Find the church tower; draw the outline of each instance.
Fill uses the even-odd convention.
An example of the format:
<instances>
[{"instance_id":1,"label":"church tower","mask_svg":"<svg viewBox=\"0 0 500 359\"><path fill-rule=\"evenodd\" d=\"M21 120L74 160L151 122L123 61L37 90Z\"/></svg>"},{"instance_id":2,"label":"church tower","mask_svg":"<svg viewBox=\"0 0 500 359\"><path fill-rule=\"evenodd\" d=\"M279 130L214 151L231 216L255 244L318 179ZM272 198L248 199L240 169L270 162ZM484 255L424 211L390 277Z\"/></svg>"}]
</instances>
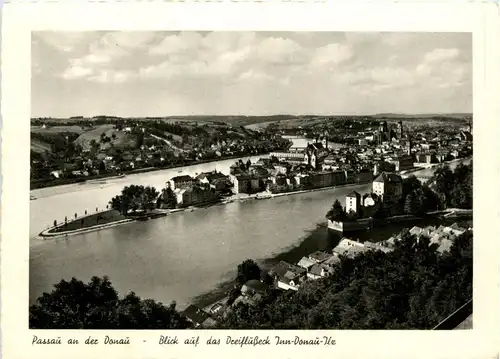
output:
<instances>
[{"instance_id":1,"label":"church tower","mask_svg":"<svg viewBox=\"0 0 500 359\"><path fill-rule=\"evenodd\" d=\"M408 138L407 154L407 155L411 156L412 145L411 138Z\"/></svg>"},{"instance_id":2,"label":"church tower","mask_svg":"<svg viewBox=\"0 0 500 359\"><path fill-rule=\"evenodd\" d=\"M326 129L323 134L322 141L323 148L328 149L328 144L329 146L328 139L328 132Z\"/></svg>"},{"instance_id":3,"label":"church tower","mask_svg":"<svg viewBox=\"0 0 500 359\"><path fill-rule=\"evenodd\" d=\"M402 139L404 135L403 123L404 122L400 121L398 123L398 135L400 139Z\"/></svg>"}]
</instances>

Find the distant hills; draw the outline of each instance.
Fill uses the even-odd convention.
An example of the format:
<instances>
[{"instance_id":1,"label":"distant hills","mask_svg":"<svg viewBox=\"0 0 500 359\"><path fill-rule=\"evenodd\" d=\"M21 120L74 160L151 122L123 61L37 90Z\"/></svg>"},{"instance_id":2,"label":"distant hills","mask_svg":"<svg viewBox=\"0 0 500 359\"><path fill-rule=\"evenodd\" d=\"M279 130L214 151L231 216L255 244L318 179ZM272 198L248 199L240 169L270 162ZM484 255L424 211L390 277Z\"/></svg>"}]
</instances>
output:
<instances>
[{"instance_id":1,"label":"distant hills","mask_svg":"<svg viewBox=\"0 0 500 359\"><path fill-rule=\"evenodd\" d=\"M243 126L257 126L261 127L269 124L275 122L299 120L300 121L319 120L327 118L332 119L340 119L344 118L363 119L414 120L436 120L440 121L447 120L462 121L468 117L472 117L471 113L430 114L409 114L387 113L381 113L373 115L314 115L310 114L298 115L289 115L285 114L254 116L232 115L202 115L180 116L146 117L128 117L104 116L84 117L78 116L67 118L32 118L32 121L37 121L50 122L60 124L74 124L80 122L118 121L123 120L146 121L185 122L195 123L199 125L220 123L238 127Z\"/></svg>"},{"instance_id":2,"label":"distant hills","mask_svg":"<svg viewBox=\"0 0 500 359\"><path fill-rule=\"evenodd\" d=\"M416 119L445 118L456 118L460 119L468 117L472 117L472 113L451 113L421 114L408 114L386 113L382 113L374 115L367 117L378 118L399 118Z\"/></svg>"}]
</instances>

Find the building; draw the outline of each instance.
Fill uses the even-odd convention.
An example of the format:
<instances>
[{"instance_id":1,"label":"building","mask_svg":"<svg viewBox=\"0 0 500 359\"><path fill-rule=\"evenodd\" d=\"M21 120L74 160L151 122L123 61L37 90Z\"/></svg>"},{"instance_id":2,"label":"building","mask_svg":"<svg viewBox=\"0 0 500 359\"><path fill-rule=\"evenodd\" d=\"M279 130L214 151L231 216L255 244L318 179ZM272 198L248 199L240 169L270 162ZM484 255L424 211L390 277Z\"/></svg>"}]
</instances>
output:
<instances>
[{"instance_id":1,"label":"building","mask_svg":"<svg viewBox=\"0 0 500 359\"><path fill-rule=\"evenodd\" d=\"M282 261L279 263L270 270L269 274L275 281L278 288L286 290L292 290L297 291L300 285L306 278L307 270L298 266L293 265L284 261Z\"/></svg>"},{"instance_id":2,"label":"building","mask_svg":"<svg viewBox=\"0 0 500 359\"><path fill-rule=\"evenodd\" d=\"M346 195L345 204L345 209L347 213L348 213L352 211L357 214L361 207L361 196L358 192L354 191L353 191Z\"/></svg>"},{"instance_id":3,"label":"building","mask_svg":"<svg viewBox=\"0 0 500 359\"><path fill-rule=\"evenodd\" d=\"M277 172L277 174L287 175L290 171L291 170L291 166L289 163L285 162L280 162L278 163L273 165Z\"/></svg>"},{"instance_id":4,"label":"building","mask_svg":"<svg viewBox=\"0 0 500 359\"><path fill-rule=\"evenodd\" d=\"M318 279L323 278L329 276L332 272L332 268L324 264L319 264L315 263L310 269L307 274L307 278L312 279Z\"/></svg>"},{"instance_id":5,"label":"building","mask_svg":"<svg viewBox=\"0 0 500 359\"><path fill-rule=\"evenodd\" d=\"M207 184L218 192L222 192L223 191L228 190L231 185L231 183L228 176L216 171L208 172L202 173L196 177L199 183L203 184Z\"/></svg>"},{"instance_id":6,"label":"building","mask_svg":"<svg viewBox=\"0 0 500 359\"><path fill-rule=\"evenodd\" d=\"M215 326L216 322L208 313L201 309L193 305L191 305L183 311L183 316L196 327L210 327Z\"/></svg>"},{"instance_id":7,"label":"building","mask_svg":"<svg viewBox=\"0 0 500 359\"><path fill-rule=\"evenodd\" d=\"M303 158L303 163L308 165L315 169L321 168L324 161L328 154L327 150L323 146L321 142L315 142L317 143L309 144L306 148Z\"/></svg>"},{"instance_id":8,"label":"building","mask_svg":"<svg viewBox=\"0 0 500 359\"><path fill-rule=\"evenodd\" d=\"M332 255L322 251L317 251L309 255L309 259L313 260L316 263L322 263L326 261L332 257Z\"/></svg>"},{"instance_id":9,"label":"building","mask_svg":"<svg viewBox=\"0 0 500 359\"><path fill-rule=\"evenodd\" d=\"M372 184L372 192L378 196L381 200L384 205L387 205L395 203L402 199L403 194L402 191L402 179L399 175L391 173L382 172L381 174L376 177Z\"/></svg>"},{"instance_id":10,"label":"building","mask_svg":"<svg viewBox=\"0 0 500 359\"><path fill-rule=\"evenodd\" d=\"M409 155L402 155L387 160L387 162L393 165L394 167L394 171L400 171L407 170L413 168L414 161L413 156Z\"/></svg>"},{"instance_id":11,"label":"building","mask_svg":"<svg viewBox=\"0 0 500 359\"><path fill-rule=\"evenodd\" d=\"M372 250L377 250L381 251L385 253L389 253L390 252L394 249L383 245L379 243L375 243L367 241L366 241L362 244L366 247L365 248Z\"/></svg>"},{"instance_id":12,"label":"building","mask_svg":"<svg viewBox=\"0 0 500 359\"><path fill-rule=\"evenodd\" d=\"M177 204L180 207L184 207L212 203L218 200L219 198L214 189L208 186L204 186L194 185L196 186L177 188L174 192L175 196L176 194Z\"/></svg>"},{"instance_id":13,"label":"building","mask_svg":"<svg viewBox=\"0 0 500 359\"><path fill-rule=\"evenodd\" d=\"M378 197L373 193L368 193L370 194L365 194L363 197L363 205L366 209L366 207L371 207L375 206L378 200Z\"/></svg>"},{"instance_id":14,"label":"building","mask_svg":"<svg viewBox=\"0 0 500 359\"><path fill-rule=\"evenodd\" d=\"M404 122L400 121L398 123L398 131L397 129L399 139L402 139L404 136L404 132L403 123Z\"/></svg>"},{"instance_id":15,"label":"building","mask_svg":"<svg viewBox=\"0 0 500 359\"><path fill-rule=\"evenodd\" d=\"M271 158L272 157L276 157L277 158L279 162L286 162L292 165L297 165L303 163L304 163L304 151L300 150L301 151L291 152L274 152L270 153Z\"/></svg>"},{"instance_id":16,"label":"building","mask_svg":"<svg viewBox=\"0 0 500 359\"><path fill-rule=\"evenodd\" d=\"M250 194L260 192L265 190L267 177L260 177L255 175L245 174L239 174L235 175L231 175L231 179L233 183L234 187L234 192L238 194L239 193L245 193Z\"/></svg>"},{"instance_id":17,"label":"building","mask_svg":"<svg viewBox=\"0 0 500 359\"><path fill-rule=\"evenodd\" d=\"M171 179L167 182L167 186L169 186L172 190L186 188L193 186L195 182L195 181L191 176L187 175L183 175L181 176L177 176Z\"/></svg>"},{"instance_id":18,"label":"building","mask_svg":"<svg viewBox=\"0 0 500 359\"><path fill-rule=\"evenodd\" d=\"M307 270L309 270L315 263L316 265L316 261L307 257L303 257L297 264L298 266L303 268Z\"/></svg>"},{"instance_id":19,"label":"building","mask_svg":"<svg viewBox=\"0 0 500 359\"><path fill-rule=\"evenodd\" d=\"M368 183L372 181L373 179L373 175L372 171L368 170L362 170L356 173L355 174L355 182L358 183L362 184L363 183Z\"/></svg>"},{"instance_id":20,"label":"building","mask_svg":"<svg viewBox=\"0 0 500 359\"><path fill-rule=\"evenodd\" d=\"M346 238L343 238L339 243L333 250L333 252L338 254L339 255L344 255L349 257L353 257L361 253L368 251L369 249L365 247L362 243Z\"/></svg>"}]
</instances>

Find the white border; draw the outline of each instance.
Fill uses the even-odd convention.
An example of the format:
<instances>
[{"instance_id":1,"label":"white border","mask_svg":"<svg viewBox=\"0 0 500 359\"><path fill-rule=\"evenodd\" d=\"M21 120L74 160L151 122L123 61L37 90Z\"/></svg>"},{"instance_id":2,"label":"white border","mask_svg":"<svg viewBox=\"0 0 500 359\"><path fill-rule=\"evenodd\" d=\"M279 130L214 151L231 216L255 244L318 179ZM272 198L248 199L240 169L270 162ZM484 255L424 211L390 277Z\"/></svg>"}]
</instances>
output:
<instances>
[{"instance_id":1,"label":"white border","mask_svg":"<svg viewBox=\"0 0 500 359\"><path fill-rule=\"evenodd\" d=\"M106 357L129 358L178 358L204 356L251 358L267 356L293 358L329 356L345 357L418 358L493 358L498 356L499 321L498 270L499 237L498 214L499 192L498 163L499 147L499 63L498 8L492 3L393 4L389 3L337 4L315 3L163 3L25 4L5 4L3 14L2 49L2 180L1 307L2 351L6 358L94 358ZM384 31L452 31L473 32L474 64L474 226L474 330L446 332L418 331L325 331L336 339L337 345L331 348L301 346L240 348L223 345L213 348L202 346L195 348L158 346L159 331L127 331L119 333L131 338L132 345L123 347L95 346L31 346L31 338L35 331L28 331L28 309L29 203L29 147L30 89L30 31L35 30L115 30L237 30ZM110 332L99 331L51 331L51 337L76 337L82 341L90 335L101 337ZM210 335L224 337L228 332L175 332L181 338L195 334L207 339ZM239 332L231 335L255 334L274 335L278 332ZM313 338L324 333L308 331L300 334ZM288 330L286 334L291 336L296 333Z\"/></svg>"}]
</instances>

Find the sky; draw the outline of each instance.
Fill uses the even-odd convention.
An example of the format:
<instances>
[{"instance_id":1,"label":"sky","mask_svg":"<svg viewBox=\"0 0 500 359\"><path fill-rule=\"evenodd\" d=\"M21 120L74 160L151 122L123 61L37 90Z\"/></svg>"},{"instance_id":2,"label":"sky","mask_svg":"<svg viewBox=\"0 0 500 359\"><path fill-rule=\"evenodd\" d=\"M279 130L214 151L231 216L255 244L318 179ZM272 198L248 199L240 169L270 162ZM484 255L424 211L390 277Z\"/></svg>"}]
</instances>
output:
<instances>
[{"instance_id":1,"label":"sky","mask_svg":"<svg viewBox=\"0 0 500 359\"><path fill-rule=\"evenodd\" d=\"M59 117L103 115L129 117L192 115L237 115L308 114L328 115L392 113L420 114L427 113L472 113L472 35L465 33L402 33L308 32L192 32L32 32L32 117Z\"/></svg>"}]
</instances>

